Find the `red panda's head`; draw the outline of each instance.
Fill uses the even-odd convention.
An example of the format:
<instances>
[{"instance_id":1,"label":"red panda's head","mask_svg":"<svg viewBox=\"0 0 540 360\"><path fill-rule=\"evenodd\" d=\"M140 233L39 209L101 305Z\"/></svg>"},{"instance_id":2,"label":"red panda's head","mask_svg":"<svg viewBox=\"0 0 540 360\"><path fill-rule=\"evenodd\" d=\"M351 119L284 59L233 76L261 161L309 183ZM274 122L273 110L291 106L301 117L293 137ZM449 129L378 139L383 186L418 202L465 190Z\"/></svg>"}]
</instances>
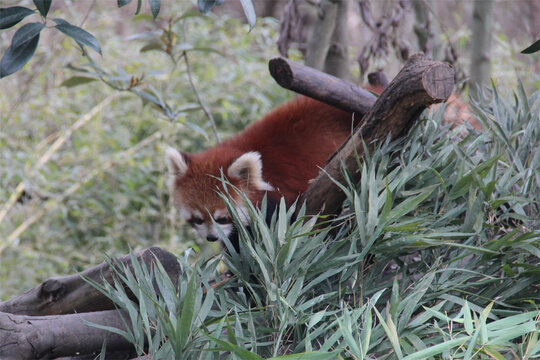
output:
<instances>
[{"instance_id":1,"label":"red panda's head","mask_svg":"<svg viewBox=\"0 0 540 360\"><path fill-rule=\"evenodd\" d=\"M228 237L233 229L233 224L220 194L225 192L223 182L219 179L223 176L236 188L247 194L251 201L258 201L265 191L272 191L273 187L262 179L262 163L260 153L254 152L238 153L229 149L221 149L215 148L199 154L189 154L181 153L169 147L166 151L166 160L170 174L168 184L171 196L182 217L201 235L211 241L215 241L223 236ZM242 201L236 191L229 188L228 193L236 204L236 209L245 224L247 221L247 214Z\"/></svg>"}]
</instances>

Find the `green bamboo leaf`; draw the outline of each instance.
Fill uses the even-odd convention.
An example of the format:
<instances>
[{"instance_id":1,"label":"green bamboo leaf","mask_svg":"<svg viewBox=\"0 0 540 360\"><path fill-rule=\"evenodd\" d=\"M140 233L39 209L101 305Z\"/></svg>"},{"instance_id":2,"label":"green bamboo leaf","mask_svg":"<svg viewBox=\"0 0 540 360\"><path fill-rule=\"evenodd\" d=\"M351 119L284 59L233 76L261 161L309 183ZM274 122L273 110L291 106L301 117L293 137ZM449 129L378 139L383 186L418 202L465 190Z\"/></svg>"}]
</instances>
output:
<instances>
[{"instance_id":1,"label":"green bamboo leaf","mask_svg":"<svg viewBox=\"0 0 540 360\"><path fill-rule=\"evenodd\" d=\"M256 15L252 0L240 0L243 10L249 25L250 25L250 31L252 30L256 23Z\"/></svg>"},{"instance_id":2,"label":"green bamboo leaf","mask_svg":"<svg viewBox=\"0 0 540 360\"><path fill-rule=\"evenodd\" d=\"M34 3L38 10L44 18L46 17L49 11L52 1L53 0L33 0Z\"/></svg>"},{"instance_id":3,"label":"green bamboo leaf","mask_svg":"<svg viewBox=\"0 0 540 360\"><path fill-rule=\"evenodd\" d=\"M10 46L0 61L0 79L14 73L24 66L31 58L35 52L39 41L39 32L34 38L18 47L14 47Z\"/></svg>"},{"instance_id":4,"label":"green bamboo leaf","mask_svg":"<svg viewBox=\"0 0 540 360\"><path fill-rule=\"evenodd\" d=\"M160 11L161 3L161 1L159 0L149 0L149 3L153 17L155 20L158 15Z\"/></svg>"},{"instance_id":5,"label":"green bamboo leaf","mask_svg":"<svg viewBox=\"0 0 540 360\"><path fill-rule=\"evenodd\" d=\"M319 351L312 352L308 352L286 355L269 358L266 360L317 360L336 359L337 354L339 354L339 350L336 350L332 352L317 352Z\"/></svg>"},{"instance_id":6,"label":"green bamboo leaf","mask_svg":"<svg viewBox=\"0 0 540 360\"><path fill-rule=\"evenodd\" d=\"M0 29L6 29L12 27L18 23L27 16L34 14L34 11L25 7L17 6L5 8L0 8Z\"/></svg>"},{"instance_id":7,"label":"green bamboo leaf","mask_svg":"<svg viewBox=\"0 0 540 360\"><path fill-rule=\"evenodd\" d=\"M135 14L136 15L138 15L140 12L142 5L142 0L137 0L137 8Z\"/></svg>"},{"instance_id":8,"label":"green bamboo leaf","mask_svg":"<svg viewBox=\"0 0 540 360\"><path fill-rule=\"evenodd\" d=\"M187 288L186 294L185 294L181 312L180 319L177 325L176 332L177 339L176 345L181 350L183 350L189 338L192 326L193 319L195 311L195 304L197 288L197 274L195 271L191 276Z\"/></svg>"},{"instance_id":9,"label":"green bamboo leaf","mask_svg":"<svg viewBox=\"0 0 540 360\"><path fill-rule=\"evenodd\" d=\"M63 81L59 86L72 87L89 83L97 80L96 78L80 76L74 76L70 78Z\"/></svg>"},{"instance_id":10,"label":"green bamboo leaf","mask_svg":"<svg viewBox=\"0 0 540 360\"><path fill-rule=\"evenodd\" d=\"M220 350L233 352L236 355L242 359L249 360L263 360L263 358L254 353L251 352L239 346L226 341L221 340L212 336L208 334L203 331L200 332L209 338L219 346L218 348L208 350L213 351Z\"/></svg>"},{"instance_id":11,"label":"green bamboo leaf","mask_svg":"<svg viewBox=\"0 0 540 360\"><path fill-rule=\"evenodd\" d=\"M420 194L414 197L410 197L401 203L391 210L388 216L388 219L394 221L414 210L418 207L419 204L429 197L432 193L440 184L435 184L425 188Z\"/></svg>"},{"instance_id":12,"label":"green bamboo leaf","mask_svg":"<svg viewBox=\"0 0 540 360\"><path fill-rule=\"evenodd\" d=\"M469 336L465 336L459 338L448 341L432 346L409 355L403 358L403 360L423 360L450 350L457 347L461 346L467 342L471 338Z\"/></svg>"},{"instance_id":13,"label":"green bamboo leaf","mask_svg":"<svg viewBox=\"0 0 540 360\"><path fill-rule=\"evenodd\" d=\"M156 42L152 42L150 43L149 43L144 46L138 51L142 52L140 53L154 50L164 51L162 43Z\"/></svg>"},{"instance_id":14,"label":"green bamboo leaf","mask_svg":"<svg viewBox=\"0 0 540 360\"><path fill-rule=\"evenodd\" d=\"M464 322L464 326L466 331L468 335L472 335L474 330L474 325L472 320L471 311L467 301L465 301L463 308Z\"/></svg>"},{"instance_id":15,"label":"green bamboo leaf","mask_svg":"<svg viewBox=\"0 0 540 360\"><path fill-rule=\"evenodd\" d=\"M79 27L70 24L66 21L62 19L57 18L52 20L57 24L56 29L75 40L81 47L85 45L91 48L97 52L101 55L101 49L98 40L91 34L85 30Z\"/></svg>"}]
</instances>

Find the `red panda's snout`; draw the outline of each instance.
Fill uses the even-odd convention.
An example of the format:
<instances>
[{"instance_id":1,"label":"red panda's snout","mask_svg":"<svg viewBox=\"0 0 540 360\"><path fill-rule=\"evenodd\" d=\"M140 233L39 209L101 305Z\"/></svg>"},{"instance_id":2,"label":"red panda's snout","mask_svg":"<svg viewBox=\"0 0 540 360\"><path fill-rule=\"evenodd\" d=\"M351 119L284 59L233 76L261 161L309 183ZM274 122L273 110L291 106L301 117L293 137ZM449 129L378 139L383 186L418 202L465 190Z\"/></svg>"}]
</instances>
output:
<instances>
[{"instance_id":1,"label":"red panda's snout","mask_svg":"<svg viewBox=\"0 0 540 360\"><path fill-rule=\"evenodd\" d=\"M167 148L166 153L166 161L168 165L169 173L168 185L171 197L182 218L203 237L210 241L214 241L228 237L234 229L233 223L220 194L227 193L234 201L236 210L244 224L247 224L248 216L241 197L236 191L245 192L251 201L256 202L262 192L274 190L272 186L263 180L262 173L262 162L259 152L247 152L227 160L226 154L212 153L205 152L191 155L183 154L172 148ZM226 178L229 184L225 192L222 176Z\"/></svg>"}]
</instances>

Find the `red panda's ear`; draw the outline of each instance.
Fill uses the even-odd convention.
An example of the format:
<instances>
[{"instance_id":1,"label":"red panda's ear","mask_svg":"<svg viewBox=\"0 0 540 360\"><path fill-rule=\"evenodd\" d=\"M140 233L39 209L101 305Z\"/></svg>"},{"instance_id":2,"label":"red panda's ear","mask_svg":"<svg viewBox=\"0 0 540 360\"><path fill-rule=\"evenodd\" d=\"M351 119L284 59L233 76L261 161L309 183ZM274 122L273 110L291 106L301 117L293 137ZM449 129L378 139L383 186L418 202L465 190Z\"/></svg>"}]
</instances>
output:
<instances>
[{"instance_id":1,"label":"red panda's ear","mask_svg":"<svg viewBox=\"0 0 540 360\"><path fill-rule=\"evenodd\" d=\"M170 175L173 176L182 177L186 172L188 168L188 165L183 155L175 149L169 146L166 150L166 160L168 167Z\"/></svg>"},{"instance_id":2,"label":"red panda's ear","mask_svg":"<svg viewBox=\"0 0 540 360\"><path fill-rule=\"evenodd\" d=\"M265 182L262 176L262 162L260 153L256 152L246 152L235 160L233 162L228 168L227 173L228 177L240 179L246 182L249 186L253 186L256 190L269 191L275 190L269 183Z\"/></svg>"}]
</instances>

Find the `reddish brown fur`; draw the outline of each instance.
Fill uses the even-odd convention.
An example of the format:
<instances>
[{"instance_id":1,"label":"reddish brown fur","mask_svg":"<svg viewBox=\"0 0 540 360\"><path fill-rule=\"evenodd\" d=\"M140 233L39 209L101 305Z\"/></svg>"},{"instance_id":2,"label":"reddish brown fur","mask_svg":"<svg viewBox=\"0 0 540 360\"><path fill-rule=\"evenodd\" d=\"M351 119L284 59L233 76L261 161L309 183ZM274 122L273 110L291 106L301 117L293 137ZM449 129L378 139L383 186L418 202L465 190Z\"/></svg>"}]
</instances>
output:
<instances>
[{"instance_id":1,"label":"reddish brown fur","mask_svg":"<svg viewBox=\"0 0 540 360\"><path fill-rule=\"evenodd\" d=\"M228 167L233 161L246 152L255 151L260 152L262 163L263 179L274 187L274 191L268 192L271 199L277 200L284 195L287 205L293 203L301 193L307 189L310 180L316 177L320 169L337 148L346 140L353 127L351 114L309 98L300 97L273 110L262 119L256 122L232 138L223 142L212 148L197 154L184 154L188 165L188 170L184 176L176 180L176 188L180 190L182 202L193 209L200 209L202 205L207 209L223 208L219 198L210 189L221 189L220 168L226 176ZM248 193L251 202L259 202L265 193L249 187L249 184L243 184L237 179L228 179L237 187ZM201 211L207 216L207 211Z\"/></svg>"}]
</instances>

